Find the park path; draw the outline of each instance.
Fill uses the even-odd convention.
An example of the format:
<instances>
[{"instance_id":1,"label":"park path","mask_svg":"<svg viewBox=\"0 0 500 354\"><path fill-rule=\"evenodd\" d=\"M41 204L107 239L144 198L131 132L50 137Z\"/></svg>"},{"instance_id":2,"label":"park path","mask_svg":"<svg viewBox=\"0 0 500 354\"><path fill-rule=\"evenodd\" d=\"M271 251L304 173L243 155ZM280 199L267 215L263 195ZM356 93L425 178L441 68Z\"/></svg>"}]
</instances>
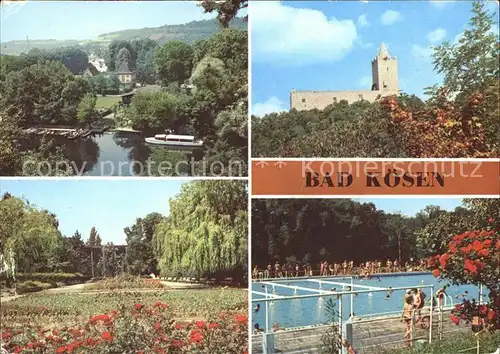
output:
<instances>
[{"instance_id":1,"label":"park path","mask_svg":"<svg viewBox=\"0 0 500 354\"><path fill-rule=\"evenodd\" d=\"M205 284L187 283L175 282L161 281L165 288L149 289L139 289L135 288L129 289L103 290L89 290L84 288L90 283L82 283L44 290L36 293L51 293L60 294L75 293L82 294L111 293L124 292L122 293L131 292L144 292L173 291L204 289L211 288ZM4 296L0 298L0 303L8 302L29 294L22 294L20 295Z\"/></svg>"}]
</instances>

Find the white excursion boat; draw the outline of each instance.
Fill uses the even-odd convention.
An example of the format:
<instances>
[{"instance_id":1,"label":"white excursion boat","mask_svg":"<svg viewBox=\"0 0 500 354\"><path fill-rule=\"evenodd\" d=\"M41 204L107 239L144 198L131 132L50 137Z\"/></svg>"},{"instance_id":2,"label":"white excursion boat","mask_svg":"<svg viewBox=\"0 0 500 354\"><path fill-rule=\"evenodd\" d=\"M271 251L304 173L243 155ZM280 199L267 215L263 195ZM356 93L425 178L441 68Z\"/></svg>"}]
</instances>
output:
<instances>
[{"instance_id":1,"label":"white excursion boat","mask_svg":"<svg viewBox=\"0 0 500 354\"><path fill-rule=\"evenodd\" d=\"M145 141L150 144L165 145L175 147L199 147L203 146L203 141L199 140L196 142L194 136L183 135L165 134L157 134L153 137L149 137L145 138Z\"/></svg>"}]
</instances>

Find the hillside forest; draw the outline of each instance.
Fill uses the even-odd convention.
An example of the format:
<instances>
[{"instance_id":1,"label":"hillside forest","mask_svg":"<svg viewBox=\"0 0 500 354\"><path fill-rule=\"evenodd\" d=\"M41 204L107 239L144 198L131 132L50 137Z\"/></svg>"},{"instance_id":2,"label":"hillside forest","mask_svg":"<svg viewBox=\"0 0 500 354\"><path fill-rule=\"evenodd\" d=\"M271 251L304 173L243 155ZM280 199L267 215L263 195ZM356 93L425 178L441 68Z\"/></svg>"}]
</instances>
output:
<instances>
[{"instance_id":1,"label":"hillside forest","mask_svg":"<svg viewBox=\"0 0 500 354\"><path fill-rule=\"evenodd\" d=\"M58 141L47 136L40 137L27 134L25 129L40 126L89 127L103 123L99 101L107 95L115 95L132 91L132 85L120 83L115 73L123 63L136 74L137 85L159 88L136 93L128 107L117 103L106 110L114 113L115 120L112 124L151 134L162 133L167 130L204 140L203 156L208 162L217 161L225 167L235 160L243 165L242 171L246 171L247 157L247 78L248 56L246 23L235 15L246 1L238 2L237 8L220 9L220 4L209 7L210 1L199 7L201 11L232 14L222 16L224 20L199 21L170 29L176 36L169 35L169 25L155 29L157 36L150 33L153 29L122 31L118 37L103 47L101 42L74 46L45 49L34 48L22 55L1 55L0 76L0 175L30 175L38 173L22 168L25 161L35 162L42 161L52 165L57 162L84 159L89 156L75 157L75 150L83 150L95 159L99 151L90 138L83 142L87 146L64 149ZM82 76L89 63L89 57L98 55L104 59L107 71L91 76ZM159 161L172 160L171 152L164 149L152 158ZM117 144L126 147L127 143L119 138ZM196 167L202 173L206 167L201 165ZM47 174L56 169L47 168ZM66 174L76 174L73 169ZM88 161L90 166L96 161ZM132 155L142 153L135 151Z\"/></svg>"},{"instance_id":2,"label":"hillside forest","mask_svg":"<svg viewBox=\"0 0 500 354\"><path fill-rule=\"evenodd\" d=\"M248 222L246 181L219 181L191 181L183 185L180 193L170 201L170 215L155 213L139 216L123 229L126 243L120 246L106 241L111 235L100 235L94 226L86 238L78 229L71 235L62 235L56 214L33 205L28 201L5 193L0 203L0 259L9 266L2 270L2 277L26 274L55 273L77 274L81 277L110 277L125 273L136 275L154 274L163 276L210 277L221 279L228 277L243 279L247 270L247 236Z\"/></svg>"},{"instance_id":3,"label":"hillside forest","mask_svg":"<svg viewBox=\"0 0 500 354\"><path fill-rule=\"evenodd\" d=\"M384 157L388 158L473 157L498 157L500 129L499 93L500 69L498 64L500 47L498 33L493 29L498 28L498 20L485 9L484 3L475 0L472 4L472 13L469 25L457 43L444 42L433 49L434 71L443 77L443 83L426 89L428 98L425 102L416 96L403 93L396 97L384 97L372 103L361 101L349 104L345 101L331 104L323 110L291 111L280 113L273 113L260 117L252 117L252 157Z\"/></svg>"}]
</instances>

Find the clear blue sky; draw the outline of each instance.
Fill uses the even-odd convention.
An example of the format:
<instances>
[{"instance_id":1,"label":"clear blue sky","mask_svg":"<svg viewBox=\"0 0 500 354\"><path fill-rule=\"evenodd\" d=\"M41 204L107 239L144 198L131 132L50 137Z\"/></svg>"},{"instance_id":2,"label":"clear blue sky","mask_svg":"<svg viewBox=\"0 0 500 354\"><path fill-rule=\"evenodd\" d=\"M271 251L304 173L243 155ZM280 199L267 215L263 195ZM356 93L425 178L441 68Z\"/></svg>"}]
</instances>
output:
<instances>
[{"instance_id":1,"label":"clear blue sky","mask_svg":"<svg viewBox=\"0 0 500 354\"><path fill-rule=\"evenodd\" d=\"M440 206L443 210L452 211L457 207L462 205L462 198L372 198L360 198L355 200L364 203L374 203L378 210L382 210L388 213L395 213L400 212L404 215L409 216L414 216L428 205Z\"/></svg>"},{"instance_id":2,"label":"clear blue sky","mask_svg":"<svg viewBox=\"0 0 500 354\"><path fill-rule=\"evenodd\" d=\"M376 55L381 42L385 42L391 55L398 57L400 87L404 92L424 98L424 88L443 81L433 70L431 55L433 47L447 40L454 43L467 26L470 18L472 5L470 1L318 1L254 2L250 4L252 67L252 113L258 116L268 113L289 109L289 93L291 89L302 90L371 90L371 61ZM498 12L498 1L489 1L486 5L488 10ZM498 25L494 30L498 34Z\"/></svg>"},{"instance_id":3,"label":"clear blue sky","mask_svg":"<svg viewBox=\"0 0 500 354\"><path fill-rule=\"evenodd\" d=\"M79 40L92 39L104 33L127 29L137 29L147 27L156 27L165 25L182 24L193 21L214 18L216 14L204 14L203 9L197 6L195 2L155 1L92 1L88 2L76 1L58 1L54 2L38 1L25 1L5 3L2 0L1 11L1 36L2 42L14 40L24 40L27 34L30 39L75 39Z\"/></svg>"},{"instance_id":4,"label":"clear blue sky","mask_svg":"<svg viewBox=\"0 0 500 354\"><path fill-rule=\"evenodd\" d=\"M168 180L152 179L132 180L126 179L104 180L87 179L83 180L68 179L60 180L0 180L0 190L2 195L6 192L18 197L24 197L38 208L46 209L56 214L59 221L59 228L64 235L72 235L78 228L84 239L88 238L91 227L95 226L102 239L117 244L125 244L124 228L133 224L138 217L143 217L152 212L157 212L167 216L169 212L169 199L177 195L186 180Z\"/></svg>"}]
</instances>

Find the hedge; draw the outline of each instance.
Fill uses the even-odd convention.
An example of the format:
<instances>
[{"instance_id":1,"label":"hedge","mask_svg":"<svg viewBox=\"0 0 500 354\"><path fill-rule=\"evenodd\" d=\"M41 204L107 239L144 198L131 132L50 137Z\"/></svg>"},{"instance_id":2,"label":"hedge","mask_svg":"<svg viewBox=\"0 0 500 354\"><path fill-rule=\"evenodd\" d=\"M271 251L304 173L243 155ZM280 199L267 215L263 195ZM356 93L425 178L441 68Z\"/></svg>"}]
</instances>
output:
<instances>
[{"instance_id":1,"label":"hedge","mask_svg":"<svg viewBox=\"0 0 500 354\"><path fill-rule=\"evenodd\" d=\"M26 282L21 282L17 284L16 285L16 290L18 294L23 294L27 293L36 292L52 288L55 286L53 284L36 281L24 281Z\"/></svg>"},{"instance_id":2,"label":"hedge","mask_svg":"<svg viewBox=\"0 0 500 354\"><path fill-rule=\"evenodd\" d=\"M27 281L38 281L38 282L54 284L59 283L65 283L84 282L92 278L89 276L85 276L80 273L16 273L15 276L16 280L20 282Z\"/></svg>"}]
</instances>

